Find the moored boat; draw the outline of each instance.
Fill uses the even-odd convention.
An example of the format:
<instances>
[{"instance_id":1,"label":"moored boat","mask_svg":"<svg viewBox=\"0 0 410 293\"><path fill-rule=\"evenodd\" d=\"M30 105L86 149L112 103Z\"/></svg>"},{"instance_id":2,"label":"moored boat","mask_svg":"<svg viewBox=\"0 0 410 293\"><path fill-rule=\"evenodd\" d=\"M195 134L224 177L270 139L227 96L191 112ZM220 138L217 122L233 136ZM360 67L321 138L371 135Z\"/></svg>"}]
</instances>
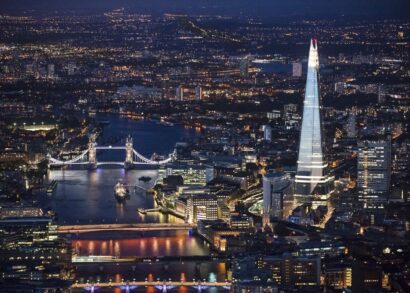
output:
<instances>
[{"instance_id":1,"label":"moored boat","mask_svg":"<svg viewBox=\"0 0 410 293\"><path fill-rule=\"evenodd\" d=\"M49 184L47 188L47 192L48 194L52 194L57 186L57 182L56 180L52 180L50 184Z\"/></svg>"},{"instance_id":2,"label":"moored boat","mask_svg":"<svg viewBox=\"0 0 410 293\"><path fill-rule=\"evenodd\" d=\"M151 177L146 176L143 176L139 177L139 180L145 182L149 182L151 179Z\"/></svg>"},{"instance_id":3,"label":"moored boat","mask_svg":"<svg viewBox=\"0 0 410 293\"><path fill-rule=\"evenodd\" d=\"M115 197L116 197L118 201L123 201L129 198L129 192L125 185L120 181L118 181L118 182L114 187L114 191Z\"/></svg>"}]
</instances>

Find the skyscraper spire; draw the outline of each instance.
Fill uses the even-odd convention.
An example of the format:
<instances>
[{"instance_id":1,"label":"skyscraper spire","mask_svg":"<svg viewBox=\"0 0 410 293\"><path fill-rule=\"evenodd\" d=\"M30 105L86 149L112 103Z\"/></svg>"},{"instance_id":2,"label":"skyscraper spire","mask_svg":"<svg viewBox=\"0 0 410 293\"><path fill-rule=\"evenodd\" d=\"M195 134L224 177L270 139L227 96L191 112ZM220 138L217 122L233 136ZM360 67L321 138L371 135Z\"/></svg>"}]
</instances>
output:
<instances>
[{"instance_id":1,"label":"skyscraper spire","mask_svg":"<svg viewBox=\"0 0 410 293\"><path fill-rule=\"evenodd\" d=\"M324 146L322 134L322 130L321 107L319 89L319 68L318 47L316 39L311 39L308 66L307 78L305 90L303 117L300 139L299 151L297 165L297 172L295 178L295 197L299 203L312 202L318 204L322 201L326 201L332 191L333 179L328 172L328 165L324 158L323 150Z\"/></svg>"}]
</instances>

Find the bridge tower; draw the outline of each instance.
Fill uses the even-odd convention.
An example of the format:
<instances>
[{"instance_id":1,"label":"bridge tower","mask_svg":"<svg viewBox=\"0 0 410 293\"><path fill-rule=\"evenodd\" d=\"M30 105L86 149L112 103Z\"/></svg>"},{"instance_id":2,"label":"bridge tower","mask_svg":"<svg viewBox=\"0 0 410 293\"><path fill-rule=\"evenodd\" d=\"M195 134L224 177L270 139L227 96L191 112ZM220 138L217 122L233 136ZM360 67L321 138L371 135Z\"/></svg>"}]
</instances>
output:
<instances>
[{"instance_id":1,"label":"bridge tower","mask_svg":"<svg viewBox=\"0 0 410 293\"><path fill-rule=\"evenodd\" d=\"M129 135L126 140L125 147L126 154L125 159L124 165L125 169L129 169L132 168L133 164L133 141L131 136Z\"/></svg>"},{"instance_id":2,"label":"bridge tower","mask_svg":"<svg viewBox=\"0 0 410 293\"><path fill-rule=\"evenodd\" d=\"M96 146L97 145L95 140L96 140L95 134L91 134L89 138L88 149L88 163L89 169L96 169L97 165L97 161Z\"/></svg>"}]
</instances>

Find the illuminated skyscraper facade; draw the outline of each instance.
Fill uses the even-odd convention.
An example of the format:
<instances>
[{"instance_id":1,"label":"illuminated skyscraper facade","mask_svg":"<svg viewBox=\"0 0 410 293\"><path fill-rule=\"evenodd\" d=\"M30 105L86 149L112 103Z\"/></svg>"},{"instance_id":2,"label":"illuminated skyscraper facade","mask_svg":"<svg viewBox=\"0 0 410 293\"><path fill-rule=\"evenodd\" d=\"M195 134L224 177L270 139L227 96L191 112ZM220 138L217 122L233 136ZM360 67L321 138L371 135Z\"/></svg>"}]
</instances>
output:
<instances>
[{"instance_id":1,"label":"illuminated skyscraper facade","mask_svg":"<svg viewBox=\"0 0 410 293\"><path fill-rule=\"evenodd\" d=\"M282 220L284 211L284 198L287 194L291 194L292 187L289 175L282 173L267 173L263 178L263 225L270 225L270 221L272 217Z\"/></svg>"},{"instance_id":2,"label":"illuminated skyscraper facade","mask_svg":"<svg viewBox=\"0 0 410 293\"><path fill-rule=\"evenodd\" d=\"M358 142L358 173L357 182L359 194L359 200L363 205L363 207L372 209L377 208L383 208L385 203L387 202L387 197L390 189L391 165L391 137L388 135L385 139L376 137L363 139Z\"/></svg>"},{"instance_id":3,"label":"illuminated skyscraper facade","mask_svg":"<svg viewBox=\"0 0 410 293\"><path fill-rule=\"evenodd\" d=\"M295 197L298 203L312 203L316 205L324 204L333 190L333 183L334 179L329 173L328 164L324 157L324 147L322 129L321 106L319 88L319 76L318 72L319 68L318 48L316 39L311 40L308 64L307 78L305 91L303 115L298 158L297 165L297 172L295 178Z\"/></svg>"}]
</instances>

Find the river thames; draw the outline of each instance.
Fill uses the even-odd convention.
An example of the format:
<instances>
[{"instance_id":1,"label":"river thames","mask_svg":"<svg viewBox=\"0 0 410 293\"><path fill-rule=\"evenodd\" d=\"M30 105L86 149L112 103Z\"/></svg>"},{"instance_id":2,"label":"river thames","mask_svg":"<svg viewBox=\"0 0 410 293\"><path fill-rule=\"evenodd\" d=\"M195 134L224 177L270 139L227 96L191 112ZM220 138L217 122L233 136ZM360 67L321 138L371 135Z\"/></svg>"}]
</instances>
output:
<instances>
[{"instance_id":1,"label":"river thames","mask_svg":"<svg viewBox=\"0 0 410 293\"><path fill-rule=\"evenodd\" d=\"M124 232L110 232L74 235L70 235L74 255L79 258L101 256L114 258L110 263L75 263L75 273L77 282L118 280L173 279L224 281L227 276L226 262L202 258L211 254L209 247L202 239L188 231L161 231L157 232L130 233ZM154 208L153 197L145 191L154 185L158 176L158 169L137 168L128 171L120 167L105 166L92 171L81 169L54 169L49 171L47 181L55 180L59 183L52 195L43 195L41 202L42 208L53 210L56 214L57 223L61 225L70 224L121 223L182 223L183 220L170 215L164 215L160 213L139 214L137 208ZM198 134L181 126L172 126L144 120L134 120L112 115L99 115L96 119L110 122L105 127L97 142L101 145L114 142L113 145L123 145L125 137L132 135L135 149L143 155L150 158L153 153L165 156L172 152L176 142L195 138ZM123 203L118 203L114 195L114 186L119 180L130 186L139 185L137 188L130 187L130 198ZM124 161L125 152L116 150L98 151L97 158L101 161ZM114 259L159 257L178 257L182 259L173 261L117 263ZM196 292L193 288L182 287L172 289L168 292ZM132 292L156 292L154 287L134 288ZM120 292L121 288L97 289L101 292ZM223 289L209 288L206 292L224 292ZM148 183L138 179L142 176L152 178ZM198 257L198 260L187 260L186 257ZM82 292L79 288L75 292Z\"/></svg>"},{"instance_id":2,"label":"river thames","mask_svg":"<svg viewBox=\"0 0 410 293\"><path fill-rule=\"evenodd\" d=\"M155 214L143 215L138 214L137 208L152 208L154 204L152 197L148 196L145 190L150 188L154 185L158 175L158 170L139 166L130 171L118 166L104 166L92 171L81 169L58 169L50 170L48 174L48 181L56 180L58 184L52 196L42 197L42 207L51 209L56 212L58 224L110 223L163 222L176 222L181 220L171 216L165 216L159 213ZM165 156L172 152L176 142L194 138L198 135L192 129L188 129L181 126L170 126L146 120L134 120L113 115L105 114L96 116L98 120L110 122L104 128L102 135L98 139L98 145L105 145L109 142L116 141L115 145L124 145L124 140L128 135L132 135L134 148L143 155L149 158L154 153ZM114 185L120 180L127 185L133 186L137 185L142 188L129 188L131 197L122 204L118 204L114 196ZM101 161L116 161L123 162L125 158L125 150L99 150L96 158ZM143 176L152 178L149 182L144 182L138 179Z\"/></svg>"}]
</instances>

